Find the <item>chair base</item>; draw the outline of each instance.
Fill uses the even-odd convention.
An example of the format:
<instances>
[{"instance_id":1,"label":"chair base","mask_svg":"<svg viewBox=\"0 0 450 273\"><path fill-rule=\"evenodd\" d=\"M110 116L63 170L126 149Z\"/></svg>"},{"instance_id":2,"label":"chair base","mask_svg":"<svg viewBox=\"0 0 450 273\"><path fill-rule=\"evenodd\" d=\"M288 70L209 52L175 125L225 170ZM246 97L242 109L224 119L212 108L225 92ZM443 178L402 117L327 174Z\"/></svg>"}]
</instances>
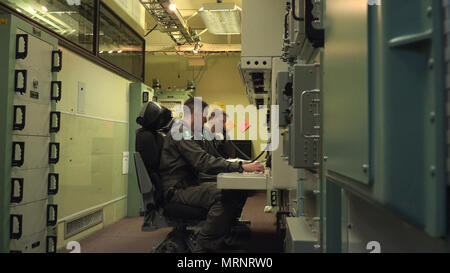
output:
<instances>
[{"instance_id":1,"label":"chair base","mask_svg":"<svg viewBox=\"0 0 450 273\"><path fill-rule=\"evenodd\" d=\"M168 234L166 238L157 246L153 248L152 253L193 253L197 246L196 239L196 234L195 230L183 228L176 228Z\"/></svg>"},{"instance_id":2,"label":"chair base","mask_svg":"<svg viewBox=\"0 0 450 273\"><path fill-rule=\"evenodd\" d=\"M190 227L182 226L184 227L175 227L159 245L153 248L152 253L191 253L196 252L199 248L196 241L198 230L198 226ZM247 239L251 236L250 227L250 221L242 221L240 220L235 223L231 229L230 235L225 239L225 244L230 248L225 250L220 251L218 252L222 252L239 253L244 251L233 248L239 247L243 239Z\"/></svg>"}]
</instances>

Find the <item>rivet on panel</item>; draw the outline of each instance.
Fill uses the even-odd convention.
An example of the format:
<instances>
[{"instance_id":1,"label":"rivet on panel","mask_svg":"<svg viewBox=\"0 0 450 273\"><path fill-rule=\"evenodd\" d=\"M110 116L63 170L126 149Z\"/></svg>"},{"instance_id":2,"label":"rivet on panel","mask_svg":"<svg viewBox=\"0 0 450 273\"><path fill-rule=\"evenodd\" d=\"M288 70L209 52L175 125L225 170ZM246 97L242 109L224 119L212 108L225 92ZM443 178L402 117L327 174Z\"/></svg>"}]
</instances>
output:
<instances>
[{"instance_id":1,"label":"rivet on panel","mask_svg":"<svg viewBox=\"0 0 450 273\"><path fill-rule=\"evenodd\" d=\"M430 115L430 121L432 122L436 121L435 120L436 115L435 112L431 112Z\"/></svg>"},{"instance_id":2,"label":"rivet on panel","mask_svg":"<svg viewBox=\"0 0 450 273\"><path fill-rule=\"evenodd\" d=\"M433 69L434 63L434 59L432 58L430 58L428 62L429 69Z\"/></svg>"},{"instance_id":3,"label":"rivet on panel","mask_svg":"<svg viewBox=\"0 0 450 273\"><path fill-rule=\"evenodd\" d=\"M435 175L436 167L433 165L431 165L430 168L430 173L433 177Z\"/></svg>"},{"instance_id":4,"label":"rivet on panel","mask_svg":"<svg viewBox=\"0 0 450 273\"><path fill-rule=\"evenodd\" d=\"M432 15L432 7L430 6L428 6L427 10L427 14L430 18Z\"/></svg>"},{"instance_id":5,"label":"rivet on panel","mask_svg":"<svg viewBox=\"0 0 450 273\"><path fill-rule=\"evenodd\" d=\"M369 168L368 164L363 164L362 167L363 172L366 173L368 172L368 168Z\"/></svg>"}]
</instances>

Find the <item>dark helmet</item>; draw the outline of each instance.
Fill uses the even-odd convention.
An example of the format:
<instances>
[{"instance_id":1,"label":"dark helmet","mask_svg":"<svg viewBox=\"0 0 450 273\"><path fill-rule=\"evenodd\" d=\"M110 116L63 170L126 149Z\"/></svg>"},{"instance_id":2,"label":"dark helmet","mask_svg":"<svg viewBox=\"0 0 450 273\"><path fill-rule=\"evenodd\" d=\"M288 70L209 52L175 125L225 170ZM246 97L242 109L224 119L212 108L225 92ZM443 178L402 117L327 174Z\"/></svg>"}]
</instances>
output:
<instances>
[{"instance_id":1,"label":"dark helmet","mask_svg":"<svg viewBox=\"0 0 450 273\"><path fill-rule=\"evenodd\" d=\"M172 120L172 112L165 107L153 101L149 101L148 103L144 104L140 113L136 120L136 122L146 129L153 130L159 130L169 125Z\"/></svg>"}]
</instances>

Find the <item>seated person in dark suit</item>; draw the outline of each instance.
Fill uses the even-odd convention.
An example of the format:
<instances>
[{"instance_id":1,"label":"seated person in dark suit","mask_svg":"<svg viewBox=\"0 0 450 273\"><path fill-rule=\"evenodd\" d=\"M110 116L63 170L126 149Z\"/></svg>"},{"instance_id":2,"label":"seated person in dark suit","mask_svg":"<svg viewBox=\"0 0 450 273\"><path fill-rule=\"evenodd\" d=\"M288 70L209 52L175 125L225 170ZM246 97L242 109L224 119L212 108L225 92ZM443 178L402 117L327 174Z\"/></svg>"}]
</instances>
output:
<instances>
[{"instance_id":1,"label":"seated person in dark suit","mask_svg":"<svg viewBox=\"0 0 450 273\"><path fill-rule=\"evenodd\" d=\"M227 136L226 128L227 116L223 110L219 108L215 108L211 113L207 125L203 129L203 141L202 145L207 152L212 155L216 157L221 157L227 159L236 158L236 151L233 145ZM201 182L217 182L217 175L200 172L199 176Z\"/></svg>"},{"instance_id":2,"label":"seated person in dark suit","mask_svg":"<svg viewBox=\"0 0 450 273\"><path fill-rule=\"evenodd\" d=\"M200 207L208 210L207 217L200 229L197 240L201 251L216 250L221 248L236 217L236 209L242 208L247 196L246 191L227 191L218 189L216 183L199 183L199 172L201 171L212 174L217 174L223 172L264 171L264 166L258 163L244 164L237 162L231 163L220 157L215 157L204 150L202 136L203 126L206 120L203 114L208 105L199 98L190 98L185 103L183 120L176 122L164 139L159 170L166 202L176 202L195 207Z\"/></svg>"}]
</instances>

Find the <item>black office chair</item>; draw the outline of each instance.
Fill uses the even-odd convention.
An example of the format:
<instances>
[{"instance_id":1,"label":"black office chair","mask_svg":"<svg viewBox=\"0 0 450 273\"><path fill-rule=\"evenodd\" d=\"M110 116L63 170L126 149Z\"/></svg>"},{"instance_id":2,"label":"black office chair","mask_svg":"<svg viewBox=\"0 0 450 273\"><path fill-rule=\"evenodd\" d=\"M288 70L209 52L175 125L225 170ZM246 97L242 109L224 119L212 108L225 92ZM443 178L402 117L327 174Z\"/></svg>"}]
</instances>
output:
<instances>
[{"instance_id":1,"label":"black office chair","mask_svg":"<svg viewBox=\"0 0 450 273\"><path fill-rule=\"evenodd\" d=\"M136 121L143 127L136 132L136 151L134 156L139 188L143 198L145 212L142 230L147 231L151 231L166 227L173 227L173 231L169 233L165 240L152 250L153 252L160 253L179 253L192 252L196 247L196 226L206 218L207 211L204 209L171 202L166 204L164 200L158 170L163 139L163 132L169 128L172 120L172 116L170 111L154 102L149 102L143 108Z\"/></svg>"}]
</instances>

